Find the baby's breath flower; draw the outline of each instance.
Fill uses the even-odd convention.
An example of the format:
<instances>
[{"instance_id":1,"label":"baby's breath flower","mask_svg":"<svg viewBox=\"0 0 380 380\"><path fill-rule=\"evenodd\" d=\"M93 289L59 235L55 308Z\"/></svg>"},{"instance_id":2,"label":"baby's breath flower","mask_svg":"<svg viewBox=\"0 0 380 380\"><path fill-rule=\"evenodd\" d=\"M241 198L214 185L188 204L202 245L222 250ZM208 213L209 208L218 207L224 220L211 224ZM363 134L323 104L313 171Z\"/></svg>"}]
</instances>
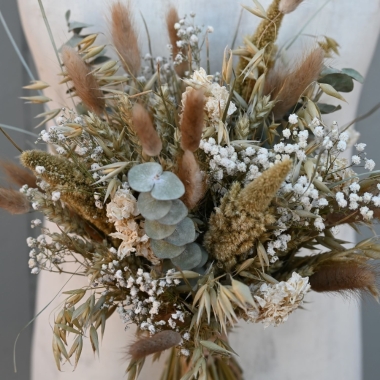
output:
<instances>
[{"instance_id":1,"label":"baby's breath flower","mask_svg":"<svg viewBox=\"0 0 380 380\"><path fill-rule=\"evenodd\" d=\"M294 124L293 125L298 123L298 115L294 114L290 114L288 120L290 124Z\"/></svg>"}]
</instances>

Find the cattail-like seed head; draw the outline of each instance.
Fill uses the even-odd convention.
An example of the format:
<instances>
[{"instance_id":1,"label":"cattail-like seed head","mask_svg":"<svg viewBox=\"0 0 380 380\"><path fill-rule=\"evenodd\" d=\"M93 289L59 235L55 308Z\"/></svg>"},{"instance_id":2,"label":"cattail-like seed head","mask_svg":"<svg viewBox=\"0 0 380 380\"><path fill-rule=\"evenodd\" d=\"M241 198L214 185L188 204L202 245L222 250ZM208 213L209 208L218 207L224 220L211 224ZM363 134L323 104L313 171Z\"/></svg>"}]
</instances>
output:
<instances>
[{"instance_id":1,"label":"cattail-like seed head","mask_svg":"<svg viewBox=\"0 0 380 380\"><path fill-rule=\"evenodd\" d=\"M166 330L158 333L152 336L152 337L140 339L129 347L128 352L134 360L138 360L155 353L160 352L177 345L181 342L182 339L180 333L170 330Z\"/></svg>"},{"instance_id":2,"label":"cattail-like seed head","mask_svg":"<svg viewBox=\"0 0 380 380\"><path fill-rule=\"evenodd\" d=\"M194 155L191 151L187 150L179 160L178 165L178 170L177 175L184 185L185 187L185 193L182 200L189 210L192 210L199 202L203 198L205 191L205 182L201 172L197 161Z\"/></svg>"},{"instance_id":3,"label":"cattail-like seed head","mask_svg":"<svg viewBox=\"0 0 380 380\"><path fill-rule=\"evenodd\" d=\"M125 5L120 2L117 2L111 5L111 30L113 43L121 59L121 62L126 72L135 76L139 73L141 65L141 56L138 41L138 37L134 25L130 4Z\"/></svg>"},{"instance_id":4,"label":"cattail-like seed head","mask_svg":"<svg viewBox=\"0 0 380 380\"><path fill-rule=\"evenodd\" d=\"M305 59L291 72L287 69L283 67L276 67L269 72L265 85L264 93L267 95L271 94L271 98L276 100L276 104L273 109L273 112L276 119L280 118L292 107L294 107L301 95L308 87L311 83L317 80L322 69L324 56L324 51L319 47L317 47L307 55Z\"/></svg>"},{"instance_id":5,"label":"cattail-like seed head","mask_svg":"<svg viewBox=\"0 0 380 380\"><path fill-rule=\"evenodd\" d=\"M189 150L193 152L198 149L202 135L204 124L204 111L205 97L202 89L194 90L187 92L181 123L181 146L183 150Z\"/></svg>"},{"instance_id":6,"label":"cattail-like seed head","mask_svg":"<svg viewBox=\"0 0 380 380\"><path fill-rule=\"evenodd\" d=\"M30 212L30 204L26 196L18 191L12 189L8 189L0 188L0 207L12 214L24 214Z\"/></svg>"},{"instance_id":7,"label":"cattail-like seed head","mask_svg":"<svg viewBox=\"0 0 380 380\"><path fill-rule=\"evenodd\" d=\"M36 179L33 173L29 170L13 163L9 161L0 161L0 166L5 173L9 181L19 187L26 185L30 188L37 188Z\"/></svg>"},{"instance_id":8,"label":"cattail-like seed head","mask_svg":"<svg viewBox=\"0 0 380 380\"><path fill-rule=\"evenodd\" d=\"M162 147L162 142L155 129L149 114L143 106L139 104L135 104L133 107L133 113L132 117L133 123L133 128L137 135L143 148L143 152L149 156L157 156L160 154Z\"/></svg>"},{"instance_id":9,"label":"cattail-like seed head","mask_svg":"<svg viewBox=\"0 0 380 380\"><path fill-rule=\"evenodd\" d=\"M369 265L355 262L333 262L328 264L322 265L316 271L309 279L312 290L319 292L337 292L341 293L350 292L363 292L370 291L373 295L373 290L376 289L376 285L377 273L375 268Z\"/></svg>"},{"instance_id":10,"label":"cattail-like seed head","mask_svg":"<svg viewBox=\"0 0 380 380\"><path fill-rule=\"evenodd\" d=\"M279 5L279 9L283 14L287 14L293 12L299 5L304 0L281 0Z\"/></svg>"},{"instance_id":11,"label":"cattail-like seed head","mask_svg":"<svg viewBox=\"0 0 380 380\"><path fill-rule=\"evenodd\" d=\"M65 45L62 49L62 60L66 68L68 74L71 80L74 84L76 93L90 110L98 114L101 114L105 106L105 102L102 98L103 94L94 75L90 73L90 68L73 48Z\"/></svg>"},{"instance_id":12,"label":"cattail-like seed head","mask_svg":"<svg viewBox=\"0 0 380 380\"><path fill-rule=\"evenodd\" d=\"M173 60L181 51L177 44L180 39L177 35L177 31L174 26L179 21L179 17L176 8L172 5L167 12L166 20L169 37L172 48ZM186 70L188 70L188 62L185 61L175 66L174 67L175 71L180 77L184 76Z\"/></svg>"}]
</instances>

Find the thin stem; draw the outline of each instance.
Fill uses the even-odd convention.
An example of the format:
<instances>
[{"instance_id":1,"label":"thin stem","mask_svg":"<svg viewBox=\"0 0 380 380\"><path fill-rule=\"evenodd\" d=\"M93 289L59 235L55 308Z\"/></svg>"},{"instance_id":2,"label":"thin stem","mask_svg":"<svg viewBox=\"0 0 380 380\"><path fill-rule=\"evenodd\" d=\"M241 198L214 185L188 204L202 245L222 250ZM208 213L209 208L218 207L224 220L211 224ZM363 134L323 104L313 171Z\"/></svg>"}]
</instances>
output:
<instances>
[{"instance_id":1,"label":"thin stem","mask_svg":"<svg viewBox=\"0 0 380 380\"><path fill-rule=\"evenodd\" d=\"M0 127L3 128L13 130L18 132L27 134L32 136L36 138L38 138L38 135L34 133L24 130L20 128L7 125L3 124L0 123Z\"/></svg>"},{"instance_id":2,"label":"thin stem","mask_svg":"<svg viewBox=\"0 0 380 380\"><path fill-rule=\"evenodd\" d=\"M63 66L61 60L59 56L58 50L49 24L42 1L43 0L38 0L39 5L41 13L43 18L53 47L55 52L56 57L60 67L61 72L63 73ZM75 103L73 98L71 97L70 97L73 103L74 111L76 108ZM67 82L65 86L69 89Z\"/></svg>"},{"instance_id":3,"label":"thin stem","mask_svg":"<svg viewBox=\"0 0 380 380\"><path fill-rule=\"evenodd\" d=\"M30 324L34 322L37 317L50 306L53 301L61 294L61 292L69 282L72 278L73 276L78 274L75 271L60 289L49 303L32 318L21 330L18 334L15 340L14 345L13 352L13 356L14 372L17 373L16 354L16 350L17 342L21 334Z\"/></svg>"},{"instance_id":4,"label":"thin stem","mask_svg":"<svg viewBox=\"0 0 380 380\"><path fill-rule=\"evenodd\" d=\"M33 74L25 60L20 51L11 33L3 16L1 10L0 11L0 20L12 45L21 62L27 73L31 81L35 81L35 79ZM38 92L42 95L41 91Z\"/></svg>"},{"instance_id":5,"label":"thin stem","mask_svg":"<svg viewBox=\"0 0 380 380\"><path fill-rule=\"evenodd\" d=\"M288 50L298 38L306 28L309 24L320 12L331 0L327 0L309 19L301 29L290 42L285 48L285 50Z\"/></svg>"},{"instance_id":6,"label":"thin stem","mask_svg":"<svg viewBox=\"0 0 380 380\"><path fill-rule=\"evenodd\" d=\"M348 128L354 124L363 120L370 116L379 109L380 109L380 103L378 103L378 104L371 109L371 110L366 113L362 115L361 115L353 120L346 126L344 127L342 132L346 131Z\"/></svg>"},{"instance_id":7,"label":"thin stem","mask_svg":"<svg viewBox=\"0 0 380 380\"><path fill-rule=\"evenodd\" d=\"M20 153L23 153L23 151L13 140L3 129L3 128L0 127L0 129L1 131L12 144Z\"/></svg>"}]
</instances>

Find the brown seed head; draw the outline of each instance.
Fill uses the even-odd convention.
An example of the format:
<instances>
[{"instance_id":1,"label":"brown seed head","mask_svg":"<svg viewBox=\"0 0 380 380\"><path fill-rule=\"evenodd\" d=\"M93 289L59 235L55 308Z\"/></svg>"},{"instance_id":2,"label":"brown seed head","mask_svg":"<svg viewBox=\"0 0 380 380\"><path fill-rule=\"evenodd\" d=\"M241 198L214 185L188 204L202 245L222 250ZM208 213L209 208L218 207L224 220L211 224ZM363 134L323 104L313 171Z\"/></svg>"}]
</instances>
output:
<instances>
[{"instance_id":1,"label":"brown seed head","mask_svg":"<svg viewBox=\"0 0 380 380\"><path fill-rule=\"evenodd\" d=\"M136 342L130 346L128 352L134 360L142 359L143 358L154 353L160 352L177 345L181 342L182 339L180 333L170 330L166 330L155 334L151 337L141 339Z\"/></svg>"},{"instance_id":2,"label":"brown seed head","mask_svg":"<svg viewBox=\"0 0 380 380\"><path fill-rule=\"evenodd\" d=\"M271 99L275 99L277 101L273 111L275 118L278 119L282 117L291 107L294 107L300 97L310 84L317 80L322 69L324 55L324 51L319 47L317 47L307 55L305 59L296 66L295 70L289 72L288 68L280 67L274 67L269 73L265 85L264 94L267 95L271 94Z\"/></svg>"},{"instance_id":3,"label":"brown seed head","mask_svg":"<svg viewBox=\"0 0 380 380\"><path fill-rule=\"evenodd\" d=\"M130 3L126 6L119 1L111 5L111 30L113 42L118 54L120 55L121 61L125 71L135 76L139 73L141 65L141 56L139 48L137 32L136 32L132 15Z\"/></svg>"},{"instance_id":4,"label":"brown seed head","mask_svg":"<svg viewBox=\"0 0 380 380\"><path fill-rule=\"evenodd\" d=\"M186 98L181 123L181 146L183 150L189 150L193 152L198 149L202 135L202 133L204 126L204 111L205 97L202 89L193 90L188 92Z\"/></svg>"},{"instance_id":5,"label":"brown seed head","mask_svg":"<svg viewBox=\"0 0 380 380\"><path fill-rule=\"evenodd\" d=\"M30 188L37 188L36 179L35 175L31 171L13 163L9 161L1 161L0 166L5 173L9 181L19 187L26 185Z\"/></svg>"},{"instance_id":6,"label":"brown seed head","mask_svg":"<svg viewBox=\"0 0 380 380\"><path fill-rule=\"evenodd\" d=\"M99 87L98 83L94 75L90 74L90 68L73 48L65 45L62 49L62 59L68 74L71 80L74 84L76 93L90 110L98 114L101 114L105 106L105 102L102 98L103 94Z\"/></svg>"},{"instance_id":7,"label":"brown seed head","mask_svg":"<svg viewBox=\"0 0 380 380\"><path fill-rule=\"evenodd\" d=\"M0 207L12 214L24 214L30 212L30 205L28 200L25 195L16 190L0 188Z\"/></svg>"},{"instance_id":8,"label":"brown seed head","mask_svg":"<svg viewBox=\"0 0 380 380\"><path fill-rule=\"evenodd\" d=\"M133 127L139 139L143 149L143 152L149 156L157 156L160 154L162 147L162 142L155 129L149 114L143 106L139 104L135 104L133 107L133 114L132 118L133 122Z\"/></svg>"},{"instance_id":9,"label":"brown seed head","mask_svg":"<svg viewBox=\"0 0 380 380\"><path fill-rule=\"evenodd\" d=\"M349 262L345 263L341 262L334 262L320 266L316 271L309 279L311 287L314 291L321 292L337 292L341 293L350 292L356 292L369 291L373 294L373 289L376 289L376 283L377 273L375 268L369 265L355 262Z\"/></svg>"},{"instance_id":10,"label":"brown seed head","mask_svg":"<svg viewBox=\"0 0 380 380\"><path fill-rule=\"evenodd\" d=\"M177 41L179 41L179 37L177 35L177 31L174 27L175 23L179 22L179 17L176 8L172 5L167 12L166 20L169 37L172 48L173 60L181 51L177 45ZM185 72L188 68L188 63L185 61L180 64L175 66L174 68L176 72L180 77L184 76Z\"/></svg>"},{"instance_id":11,"label":"brown seed head","mask_svg":"<svg viewBox=\"0 0 380 380\"><path fill-rule=\"evenodd\" d=\"M191 211L199 202L203 197L205 192L205 183L197 161L194 155L191 151L187 150L180 159L178 163L178 170L177 175L185 186L185 193L182 200L188 208Z\"/></svg>"}]
</instances>

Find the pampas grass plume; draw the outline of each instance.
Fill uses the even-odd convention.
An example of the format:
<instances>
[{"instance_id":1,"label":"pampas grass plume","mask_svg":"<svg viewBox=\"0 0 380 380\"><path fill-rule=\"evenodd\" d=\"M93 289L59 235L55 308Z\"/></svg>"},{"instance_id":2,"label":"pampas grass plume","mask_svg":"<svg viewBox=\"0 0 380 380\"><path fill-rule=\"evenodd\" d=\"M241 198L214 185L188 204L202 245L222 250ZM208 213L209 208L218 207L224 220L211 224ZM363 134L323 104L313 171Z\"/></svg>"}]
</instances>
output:
<instances>
[{"instance_id":1,"label":"pampas grass plume","mask_svg":"<svg viewBox=\"0 0 380 380\"><path fill-rule=\"evenodd\" d=\"M36 179L35 175L31 171L13 163L9 161L0 161L0 166L5 173L9 181L19 187L26 185L30 188L37 188Z\"/></svg>"},{"instance_id":2,"label":"pampas grass plume","mask_svg":"<svg viewBox=\"0 0 380 380\"><path fill-rule=\"evenodd\" d=\"M185 187L185 193L182 200L189 210L193 209L203 197L205 190L205 183L197 161L194 155L191 151L187 150L180 159L178 165L178 170L177 175L184 185Z\"/></svg>"},{"instance_id":3,"label":"pampas grass plume","mask_svg":"<svg viewBox=\"0 0 380 380\"><path fill-rule=\"evenodd\" d=\"M333 262L328 264L321 266L309 279L312 290L319 292L324 292L353 293L370 291L375 297L374 290L376 287L376 283L377 273L375 268L366 264L361 264L354 262L343 263L341 262Z\"/></svg>"},{"instance_id":4,"label":"pampas grass plume","mask_svg":"<svg viewBox=\"0 0 380 380\"><path fill-rule=\"evenodd\" d=\"M135 104L133 107L133 112L132 117L133 123L133 127L139 139L143 149L143 152L149 156L157 156L160 154L162 147L162 142L157 133L154 127L151 119L149 114L143 106L139 104Z\"/></svg>"},{"instance_id":5,"label":"pampas grass plume","mask_svg":"<svg viewBox=\"0 0 380 380\"><path fill-rule=\"evenodd\" d=\"M0 207L12 214L24 214L30 212L30 205L28 199L23 194L18 191L12 189L8 189L0 188Z\"/></svg>"},{"instance_id":6,"label":"pampas grass plume","mask_svg":"<svg viewBox=\"0 0 380 380\"><path fill-rule=\"evenodd\" d=\"M126 72L135 76L139 73L141 65L141 56L139 48L138 39L129 3L127 6L119 2L117 2L111 5L111 32L114 46L121 58L121 62Z\"/></svg>"},{"instance_id":7,"label":"pampas grass plume","mask_svg":"<svg viewBox=\"0 0 380 380\"><path fill-rule=\"evenodd\" d=\"M277 101L273 111L275 118L277 119L281 117L292 107L296 104L299 98L311 83L317 80L322 69L324 56L324 51L319 47L317 47L308 54L300 64L296 65L296 69L290 72L285 67L276 67L269 72L264 91L265 95L271 94L271 98Z\"/></svg>"},{"instance_id":8,"label":"pampas grass plume","mask_svg":"<svg viewBox=\"0 0 380 380\"><path fill-rule=\"evenodd\" d=\"M293 12L300 4L304 0L281 0L279 5L279 9L283 14L287 14Z\"/></svg>"},{"instance_id":9,"label":"pampas grass plume","mask_svg":"<svg viewBox=\"0 0 380 380\"><path fill-rule=\"evenodd\" d=\"M204 109L205 99L204 94L202 89L193 90L188 92L186 98L181 123L181 146L183 150L189 150L193 152L199 147L200 142L204 125Z\"/></svg>"},{"instance_id":10,"label":"pampas grass plume","mask_svg":"<svg viewBox=\"0 0 380 380\"><path fill-rule=\"evenodd\" d=\"M95 77L90 72L90 68L73 48L65 45L62 49L62 59L68 74L71 80L74 84L76 93L90 110L98 114L101 114L105 106L105 102L102 98L103 94L99 87Z\"/></svg>"},{"instance_id":11,"label":"pampas grass plume","mask_svg":"<svg viewBox=\"0 0 380 380\"><path fill-rule=\"evenodd\" d=\"M152 337L140 339L129 347L128 352L134 360L138 360L155 353L160 352L177 345L181 342L182 338L179 333L171 330L166 330L155 334Z\"/></svg>"}]
</instances>

